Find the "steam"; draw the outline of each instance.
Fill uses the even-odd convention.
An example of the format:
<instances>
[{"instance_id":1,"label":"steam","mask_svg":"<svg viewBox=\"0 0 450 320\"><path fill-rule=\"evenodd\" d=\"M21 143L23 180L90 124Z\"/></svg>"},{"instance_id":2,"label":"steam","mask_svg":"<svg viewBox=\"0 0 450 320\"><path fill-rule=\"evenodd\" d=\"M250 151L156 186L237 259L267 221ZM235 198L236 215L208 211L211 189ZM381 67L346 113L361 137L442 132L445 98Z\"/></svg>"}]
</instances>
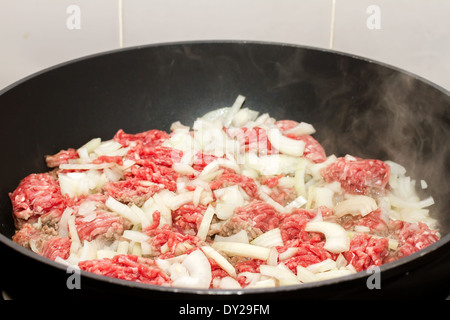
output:
<instances>
[{"instance_id":1,"label":"steam","mask_svg":"<svg viewBox=\"0 0 450 320\"><path fill-rule=\"evenodd\" d=\"M450 145L448 141L450 126L450 98L435 88L409 75L382 68L374 73L370 66L356 70L351 70L344 76L344 80L326 96L320 108L322 114L330 114L328 108L333 108L332 114L328 116L324 128L318 128L319 140L325 147L325 149L342 156L346 153L364 158L375 158L397 162L405 167L409 176L416 180L420 192L420 180L425 180L429 187L422 195L432 195L436 202L433 215L441 215L440 221L445 221L445 228L449 228L449 218L445 218L450 202Z\"/></svg>"}]
</instances>

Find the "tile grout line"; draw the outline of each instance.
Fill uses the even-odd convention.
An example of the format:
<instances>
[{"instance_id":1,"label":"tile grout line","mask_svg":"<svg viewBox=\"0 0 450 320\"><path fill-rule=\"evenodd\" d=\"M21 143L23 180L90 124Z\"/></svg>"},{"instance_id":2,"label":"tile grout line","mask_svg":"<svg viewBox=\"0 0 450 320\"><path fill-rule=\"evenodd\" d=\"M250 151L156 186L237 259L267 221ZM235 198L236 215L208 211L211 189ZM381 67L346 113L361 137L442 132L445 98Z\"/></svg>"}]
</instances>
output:
<instances>
[{"instance_id":1,"label":"tile grout line","mask_svg":"<svg viewBox=\"0 0 450 320\"><path fill-rule=\"evenodd\" d=\"M335 23L335 14L336 4L336 0L332 0L331 17L330 30L329 49L333 49L334 45L334 41Z\"/></svg>"},{"instance_id":2,"label":"tile grout line","mask_svg":"<svg viewBox=\"0 0 450 320\"><path fill-rule=\"evenodd\" d=\"M123 48L124 46L124 33L123 14L123 0L118 0L118 13L119 31L119 48Z\"/></svg>"}]
</instances>

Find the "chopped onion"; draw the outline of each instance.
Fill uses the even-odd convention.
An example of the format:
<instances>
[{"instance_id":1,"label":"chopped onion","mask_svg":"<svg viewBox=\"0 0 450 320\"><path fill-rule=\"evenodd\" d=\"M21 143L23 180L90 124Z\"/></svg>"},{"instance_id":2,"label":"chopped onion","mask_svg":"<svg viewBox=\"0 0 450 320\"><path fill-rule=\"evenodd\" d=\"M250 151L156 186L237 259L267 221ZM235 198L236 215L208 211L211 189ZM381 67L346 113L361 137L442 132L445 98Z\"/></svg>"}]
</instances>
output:
<instances>
[{"instance_id":1,"label":"chopped onion","mask_svg":"<svg viewBox=\"0 0 450 320\"><path fill-rule=\"evenodd\" d=\"M133 213L139 218L141 225L141 227L144 228L150 225L151 223L150 219L147 216L143 210L134 204L129 208L133 211Z\"/></svg>"},{"instance_id":2,"label":"chopped onion","mask_svg":"<svg viewBox=\"0 0 450 320\"><path fill-rule=\"evenodd\" d=\"M204 241L206 239L209 229L212 219L215 213L216 213L214 207L211 205L209 205L206 210L204 214L197 233L197 237Z\"/></svg>"},{"instance_id":3,"label":"chopped onion","mask_svg":"<svg viewBox=\"0 0 450 320\"><path fill-rule=\"evenodd\" d=\"M194 192L192 191L187 191L189 192L184 192L180 194L177 195L171 199L171 201L166 203L171 210L175 210L182 206L183 205L192 202L194 197Z\"/></svg>"},{"instance_id":4,"label":"chopped onion","mask_svg":"<svg viewBox=\"0 0 450 320\"><path fill-rule=\"evenodd\" d=\"M170 272L170 277L172 281L176 281L178 279L182 277L189 277L189 273L186 267L184 266L180 263L173 263L168 269L169 274Z\"/></svg>"},{"instance_id":5,"label":"chopped onion","mask_svg":"<svg viewBox=\"0 0 450 320\"><path fill-rule=\"evenodd\" d=\"M236 271L233 265L223 256L217 251L211 247L209 246L202 246L201 248L207 257L214 260L217 264L231 276L235 278L236 276Z\"/></svg>"},{"instance_id":6,"label":"chopped onion","mask_svg":"<svg viewBox=\"0 0 450 320\"><path fill-rule=\"evenodd\" d=\"M232 121L234 117L238 112L241 107L245 101L245 97L239 94L235 101L226 114L224 114L223 123L223 125L227 128L230 126Z\"/></svg>"},{"instance_id":7,"label":"chopped onion","mask_svg":"<svg viewBox=\"0 0 450 320\"><path fill-rule=\"evenodd\" d=\"M279 285L290 285L299 284L300 282L294 273L287 268L280 267L278 266L260 265L260 273L263 275L275 278L279 281Z\"/></svg>"},{"instance_id":8,"label":"chopped onion","mask_svg":"<svg viewBox=\"0 0 450 320\"><path fill-rule=\"evenodd\" d=\"M238 256L263 260L267 260L269 256L270 250L269 248L248 244L236 242L219 242L215 241L212 245L213 248L217 250L222 251L230 256Z\"/></svg>"},{"instance_id":9,"label":"chopped onion","mask_svg":"<svg viewBox=\"0 0 450 320\"><path fill-rule=\"evenodd\" d=\"M99 156L106 155L115 155L115 151L116 152L123 147L120 143L113 140L110 140L102 142L92 151L95 153Z\"/></svg>"},{"instance_id":10,"label":"chopped onion","mask_svg":"<svg viewBox=\"0 0 450 320\"><path fill-rule=\"evenodd\" d=\"M127 254L128 252L129 246L129 242L127 241L120 241L118 245L117 250L116 249L117 254Z\"/></svg>"},{"instance_id":11,"label":"chopped onion","mask_svg":"<svg viewBox=\"0 0 450 320\"><path fill-rule=\"evenodd\" d=\"M123 237L129 240L136 242L145 242L149 240L150 238L150 237L143 233L138 231L130 230L125 230L123 233Z\"/></svg>"},{"instance_id":12,"label":"chopped onion","mask_svg":"<svg viewBox=\"0 0 450 320\"><path fill-rule=\"evenodd\" d=\"M178 278L173 282L173 286L178 287L203 288L205 289L209 288L212 278L211 267L207 257L205 255L201 250L195 250L186 257L182 262L182 266L186 268L190 275L183 275Z\"/></svg>"},{"instance_id":13,"label":"chopped onion","mask_svg":"<svg viewBox=\"0 0 450 320\"><path fill-rule=\"evenodd\" d=\"M301 158L293 157L288 155L282 154L275 154L259 156L250 152L245 155L245 165L246 167L257 171L259 174L269 176L282 174L286 175L295 173L296 169Z\"/></svg>"},{"instance_id":14,"label":"chopped onion","mask_svg":"<svg viewBox=\"0 0 450 320\"><path fill-rule=\"evenodd\" d=\"M317 278L315 274L306 268L300 265L297 265L297 278L300 282L305 283L317 281Z\"/></svg>"},{"instance_id":15,"label":"chopped onion","mask_svg":"<svg viewBox=\"0 0 450 320\"><path fill-rule=\"evenodd\" d=\"M307 200L302 196L298 196L298 197L288 204L285 208L288 213L294 209L296 209L300 208L307 203Z\"/></svg>"},{"instance_id":16,"label":"chopped onion","mask_svg":"<svg viewBox=\"0 0 450 320\"><path fill-rule=\"evenodd\" d=\"M388 195L392 206L400 208L419 209L427 207L428 207L434 204L434 199L430 196L427 198L420 201L410 201L401 199L390 192Z\"/></svg>"},{"instance_id":17,"label":"chopped onion","mask_svg":"<svg viewBox=\"0 0 450 320\"><path fill-rule=\"evenodd\" d=\"M365 216L378 208L376 201L372 198L367 196L361 195L356 195L338 203L334 208L335 213L337 217L340 217L347 214Z\"/></svg>"},{"instance_id":18,"label":"chopped onion","mask_svg":"<svg viewBox=\"0 0 450 320\"><path fill-rule=\"evenodd\" d=\"M59 225L58 228L59 236L62 237L67 237L69 236L68 223L69 218L71 217L73 213L73 209L69 207L67 207L63 212L61 216L60 220L58 224Z\"/></svg>"},{"instance_id":19,"label":"chopped onion","mask_svg":"<svg viewBox=\"0 0 450 320\"><path fill-rule=\"evenodd\" d=\"M74 163L60 164L59 167L62 170L90 170L94 169L99 170L113 167L117 164L110 162L106 162L104 163L97 164L93 163Z\"/></svg>"},{"instance_id":20,"label":"chopped onion","mask_svg":"<svg viewBox=\"0 0 450 320\"><path fill-rule=\"evenodd\" d=\"M105 204L108 209L119 214L125 218L129 220L134 224L137 224L141 222L139 218L133 211L130 207L116 200L110 196L106 201Z\"/></svg>"},{"instance_id":21,"label":"chopped onion","mask_svg":"<svg viewBox=\"0 0 450 320\"><path fill-rule=\"evenodd\" d=\"M237 280L229 276L228 276L221 278L218 287L220 289L241 289L241 286Z\"/></svg>"},{"instance_id":22,"label":"chopped onion","mask_svg":"<svg viewBox=\"0 0 450 320\"><path fill-rule=\"evenodd\" d=\"M258 281L253 284L248 286L248 287L255 288L263 288L276 287L277 285L275 279L271 278L267 279Z\"/></svg>"},{"instance_id":23,"label":"chopped onion","mask_svg":"<svg viewBox=\"0 0 450 320\"><path fill-rule=\"evenodd\" d=\"M326 239L325 244L323 248L333 253L338 253L343 252L349 250L350 242L348 235L346 231L343 227L336 223L321 221L308 222L305 227L305 231L312 232L318 232L323 233Z\"/></svg>"},{"instance_id":24,"label":"chopped onion","mask_svg":"<svg viewBox=\"0 0 450 320\"><path fill-rule=\"evenodd\" d=\"M258 112L247 108L241 108L234 116L232 122L232 126L237 127L239 128L244 126L251 121L255 121L258 116Z\"/></svg>"},{"instance_id":25,"label":"chopped onion","mask_svg":"<svg viewBox=\"0 0 450 320\"><path fill-rule=\"evenodd\" d=\"M347 269L341 269L337 270L333 270L325 272L315 274L316 279L319 281L327 280L331 279L348 275L352 274L353 272Z\"/></svg>"},{"instance_id":26,"label":"chopped onion","mask_svg":"<svg viewBox=\"0 0 450 320\"><path fill-rule=\"evenodd\" d=\"M278 128L271 128L267 133L270 142L274 148L284 154L296 157L302 156L305 148L305 142L301 140L295 140L283 135Z\"/></svg>"},{"instance_id":27,"label":"chopped onion","mask_svg":"<svg viewBox=\"0 0 450 320\"><path fill-rule=\"evenodd\" d=\"M284 130L284 134L293 134L298 136L305 135L311 135L315 133L316 131L314 127L311 124L303 122L301 122L294 127L285 131Z\"/></svg>"},{"instance_id":28,"label":"chopped onion","mask_svg":"<svg viewBox=\"0 0 450 320\"><path fill-rule=\"evenodd\" d=\"M300 248L294 247L289 247L288 249L281 253L279 253L279 261L283 261L288 259L296 255L299 249Z\"/></svg>"},{"instance_id":29,"label":"chopped onion","mask_svg":"<svg viewBox=\"0 0 450 320\"><path fill-rule=\"evenodd\" d=\"M214 239L215 239L215 242L237 242L242 243L249 244L249 241L247 233L245 230L240 230L239 232L230 236L224 237L225 236L216 235Z\"/></svg>"},{"instance_id":30,"label":"chopped onion","mask_svg":"<svg viewBox=\"0 0 450 320\"><path fill-rule=\"evenodd\" d=\"M279 228L274 228L262 234L251 241L250 244L251 244L268 248L278 246L282 246L284 245L280 230Z\"/></svg>"},{"instance_id":31,"label":"chopped onion","mask_svg":"<svg viewBox=\"0 0 450 320\"><path fill-rule=\"evenodd\" d=\"M306 267L308 270L314 273L324 272L327 271L332 270L337 268L336 261L335 261L329 258L326 259L318 263L312 264Z\"/></svg>"},{"instance_id":32,"label":"chopped onion","mask_svg":"<svg viewBox=\"0 0 450 320\"><path fill-rule=\"evenodd\" d=\"M333 200L334 192L334 191L329 188L323 187L317 187L313 190L315 190L314 198L315 206L316 208L321 206L325 206L329 208L333 208L334 206Z\"/></svg>"}]
</instances>

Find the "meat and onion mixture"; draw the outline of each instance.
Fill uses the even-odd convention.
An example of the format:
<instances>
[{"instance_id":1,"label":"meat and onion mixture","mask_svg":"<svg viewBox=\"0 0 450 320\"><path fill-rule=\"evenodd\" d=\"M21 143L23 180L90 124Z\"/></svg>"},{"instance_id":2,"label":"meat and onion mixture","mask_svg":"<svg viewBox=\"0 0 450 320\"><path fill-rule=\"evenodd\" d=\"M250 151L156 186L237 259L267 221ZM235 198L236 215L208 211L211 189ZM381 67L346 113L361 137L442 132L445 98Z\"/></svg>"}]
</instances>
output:
<instances>
[{"instance_id":1,"label":"meat and onion mixture","mask_svg":"<svg viewBox=\"0 0 450 320\"><path fill-rule=\"evenodd\" d=\"M179 122L173 123L169 133L155 129L135 134L118 130L111 140L92 139L77 149L70 148L46 157L49 172L29 174L10 195L16 228L13 240L38 254L63 264L77 266L82 270L106 276L144 283L174 287L227 289L271 287L298 284L344 276L397 260L428 246L439 239L436 221L429 216L429 207L433 205L433 198L418 198L417 188L426 188L426 181L414 181L407 175L404 167L394 162L360 158L355 155L336 156L327 154L319 142L313 136L315 129L311 124L289 120L279 120L243 107L244 97L239 95L233 105L210 112L195 121L191 127Z\"/></svg>"}]
</instances>

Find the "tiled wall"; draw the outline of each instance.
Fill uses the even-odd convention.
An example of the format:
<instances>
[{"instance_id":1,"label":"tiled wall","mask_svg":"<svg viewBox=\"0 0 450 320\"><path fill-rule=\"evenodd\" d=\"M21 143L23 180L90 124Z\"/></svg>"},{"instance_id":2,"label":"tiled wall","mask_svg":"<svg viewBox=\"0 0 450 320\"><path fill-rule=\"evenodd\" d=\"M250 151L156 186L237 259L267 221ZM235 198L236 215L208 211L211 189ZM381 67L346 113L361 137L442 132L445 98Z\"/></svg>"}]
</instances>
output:
<instances>
[{"instance_id":1,"label":"tiled wall","mask_svg":"<svg viewBox=\"0 0 450 320\"><path fill-rule=\"evenodd\" d=\"M95 53L124 47L154 43L190 40L231 39L279 42L298 44L331 49L363 56L397 66L417 74L450 90L450 1L445 0L225 0L0 0L0 89L23 77L47 67L72 59Z\"/></svg>"}]
</instances>

